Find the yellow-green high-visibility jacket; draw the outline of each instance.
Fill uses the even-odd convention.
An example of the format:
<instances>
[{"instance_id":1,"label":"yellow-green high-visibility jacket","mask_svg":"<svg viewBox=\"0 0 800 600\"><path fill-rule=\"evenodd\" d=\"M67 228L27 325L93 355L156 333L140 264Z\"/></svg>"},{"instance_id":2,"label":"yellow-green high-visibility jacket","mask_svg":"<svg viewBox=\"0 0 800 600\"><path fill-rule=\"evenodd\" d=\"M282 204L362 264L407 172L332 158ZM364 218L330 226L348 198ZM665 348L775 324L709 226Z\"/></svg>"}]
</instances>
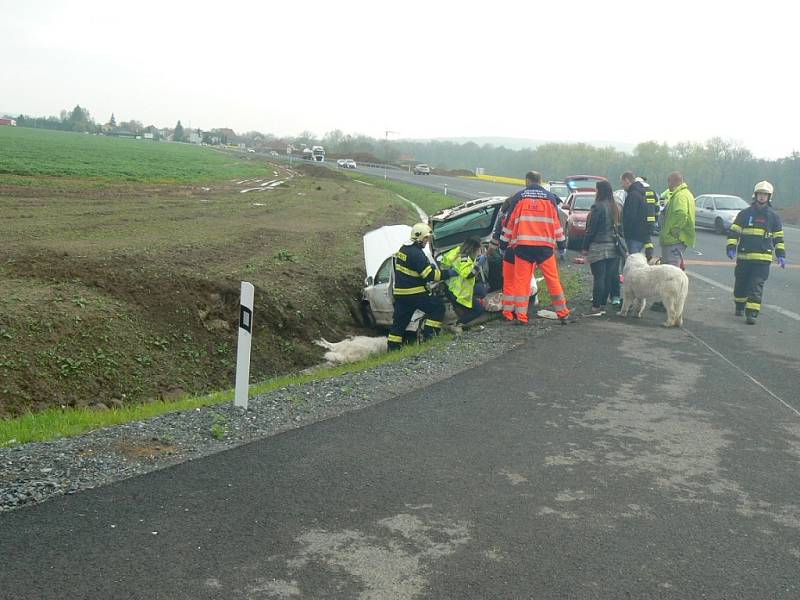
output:
<instances>
[{"instance_id":1,"label":"yellow-green high-visibility jacket","mask_svg":"<svg viewBox=\"0 0 800 600\"><path fill-rule=\"evenodd\" d=\"M739 212L730 229L727 241L727 248L737 248L737 261L752 261L773 262L773 250L776 257L786 257L785 251L784 234L780 217L771 207L760 209L755 204L750 207Z\"/></svg>"},{"instance_id":2,"label":"yellow-green high-visibility jacket","mask_svg":"<svg viewBox=\"0 0 800 600\"><path fill-rule=\"evenodd\" d=\"M683 243L690 247L694 246L696 240L695 225L695 199L684 181L672 192L661 229L661 246ZM673 233L675 229L679 230L677 237Z\"/></svg>"},{"instance_id":3,"label":"yellow-green high-visibility jacket","mask_svg":"<svg viewBox=\"0 0 800 600\"><path fill-rule=\"evenodd\" d=\"M458 303L468 308L472 308L476 276L475 268L476 262L474 259L467 256L461 256L461 246L456 246L448 251L441 257L440 262L443 269L451 269L457 272L457 277L452 277L447 280L448 288L455 297Z\"/></svg>"}]
</instances>

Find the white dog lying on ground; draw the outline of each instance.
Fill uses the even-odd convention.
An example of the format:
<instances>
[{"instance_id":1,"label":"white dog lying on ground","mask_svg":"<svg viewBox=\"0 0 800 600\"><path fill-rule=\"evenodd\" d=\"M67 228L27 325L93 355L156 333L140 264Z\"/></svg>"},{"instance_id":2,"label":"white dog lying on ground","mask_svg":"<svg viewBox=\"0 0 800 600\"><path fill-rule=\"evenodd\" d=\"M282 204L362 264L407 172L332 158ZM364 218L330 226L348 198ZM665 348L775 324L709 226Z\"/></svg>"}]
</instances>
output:
<instances>
[{"instance_id":1,"label":"white dog lying on ground","mask_svg":"<svg viewBox=\"0 0 800 600\"><path fill-rule=\"evenodd\" d=\"M314 343L328 350L323 357L329 362L339 364L357 362L365 359L372 354L377 354L387 352L387 337L350 336L346 339L335 343L329 342L323 338L319 340L315 340Z\"/></svg>"},{"instance_id":2,"label":"white dog lying on ground","mask_svg":"<svg viewBox=\"0 0 800 600\"><path fill-rule=\"evenodd\" d=\"M667 318L663 326L668 327L677 327L682 325L685 302L688 294L688 276L680 269L671 265L661 265L649 266L643 253L636 253L627 257L624 269L623 302L619 315L625 318L632 307L638 318L642 317L648 299L652 301L660 300L666 308Z\"/></svg>"}]
</instances>

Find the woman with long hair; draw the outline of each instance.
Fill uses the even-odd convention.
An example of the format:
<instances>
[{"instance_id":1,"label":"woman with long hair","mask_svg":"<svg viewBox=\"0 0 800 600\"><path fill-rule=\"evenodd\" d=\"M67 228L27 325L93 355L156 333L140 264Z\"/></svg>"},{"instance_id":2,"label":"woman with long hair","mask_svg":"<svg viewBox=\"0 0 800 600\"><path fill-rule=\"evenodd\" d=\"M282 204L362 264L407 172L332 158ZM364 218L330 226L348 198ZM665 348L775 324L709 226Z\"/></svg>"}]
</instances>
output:
<instances>
[{"instance_id":1,"label":"woman with long hair","mask_svg":"<svg viewBox=\"0 0 800 600\"><path fill-rule=\"evenodd\" d=\"M610 296L612 305L616 306L620 304L620 283L619 279L620 255L614 238L619 235L620 223L620 211L613 195L611 184L607 181L598 181L596 188L596 197L588 218L582 253L590 264L594 282L593 286L592 309L596 311L603 311Z\"/></svg>"}]
</instances>

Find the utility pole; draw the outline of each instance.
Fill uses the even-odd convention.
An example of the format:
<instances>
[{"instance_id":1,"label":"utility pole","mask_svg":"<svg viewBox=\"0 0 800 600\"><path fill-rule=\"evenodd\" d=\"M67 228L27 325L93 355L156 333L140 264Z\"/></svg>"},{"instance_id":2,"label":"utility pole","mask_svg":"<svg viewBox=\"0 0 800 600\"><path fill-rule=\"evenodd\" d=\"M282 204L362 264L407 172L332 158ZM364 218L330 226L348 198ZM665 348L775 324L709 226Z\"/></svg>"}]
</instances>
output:
<instances>
[{"instance_id":1,"label":"utility pole","mask_svg":"<svg viewBox=\"0 0 800 600\"><path fill-rule=\"evenodd\" d=\"M389 130L385 130L385 152L384 175L385 181L388 177L387 173L388 165L388 138L389 134L395 134L399 132Z\"/></svg>"}]
</instances>

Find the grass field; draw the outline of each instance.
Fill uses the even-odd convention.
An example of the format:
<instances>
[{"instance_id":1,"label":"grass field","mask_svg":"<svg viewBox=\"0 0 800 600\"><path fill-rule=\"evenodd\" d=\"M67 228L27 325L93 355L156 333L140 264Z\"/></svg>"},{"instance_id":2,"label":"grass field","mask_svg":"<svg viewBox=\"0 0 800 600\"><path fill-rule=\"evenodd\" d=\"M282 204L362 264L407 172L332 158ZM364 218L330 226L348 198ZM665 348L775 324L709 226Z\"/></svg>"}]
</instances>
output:
<instances>
[{"instance_id":1,"label":"grass field","mask_svg":"<svg viewBox=\"0 0 800 600\"><path fill-rule=\"evenodd\" d=\"M358 298L363 280L362 234L385 223L412 222L411 210L388 190L365 186L326 169L306 167L297 172L257 159L212 153L211 149L152 143L40 131L23 131L16 147L25 147L28 158L12 173L5 136L0 142L4 174L0 175L0 373L0 417L56 406L83 406L96 402L115 404L178 398L187 394L226 389L233 381L240 281L247 280L256 286L252 378L258 382L319 362L322 351L310 342L321 335L336 340L355 330ZM172 148L178 148L157 176L139 171L140 182L125 181L120 165L142 162L141 152L153 152L147 164L161 163ZM286 182L270 191L240 193L274 178ZM178 184L155 183L178 172L188 179ZM258 180L240 184L229 181L246 173ZM108 154L98 153L97 143L110 144ZM202 182L188 182L191 173L202 173Z\"/></svg>"},{"instance_id":2,"label":"grass field","mask_svg":"<svg viewBox=\"0 0 800 600\"><path fill-rule=\"evenodd\" d=\"M195 183L256 176L262 167L256 161L236 159L229 154L212 148L186 144L115 138L93 135L16 127L0 127L0 184L26 185L64 185L65 181L80 180L81 185L115 182L160 183Z\"/></svg>"}]
</instances>

